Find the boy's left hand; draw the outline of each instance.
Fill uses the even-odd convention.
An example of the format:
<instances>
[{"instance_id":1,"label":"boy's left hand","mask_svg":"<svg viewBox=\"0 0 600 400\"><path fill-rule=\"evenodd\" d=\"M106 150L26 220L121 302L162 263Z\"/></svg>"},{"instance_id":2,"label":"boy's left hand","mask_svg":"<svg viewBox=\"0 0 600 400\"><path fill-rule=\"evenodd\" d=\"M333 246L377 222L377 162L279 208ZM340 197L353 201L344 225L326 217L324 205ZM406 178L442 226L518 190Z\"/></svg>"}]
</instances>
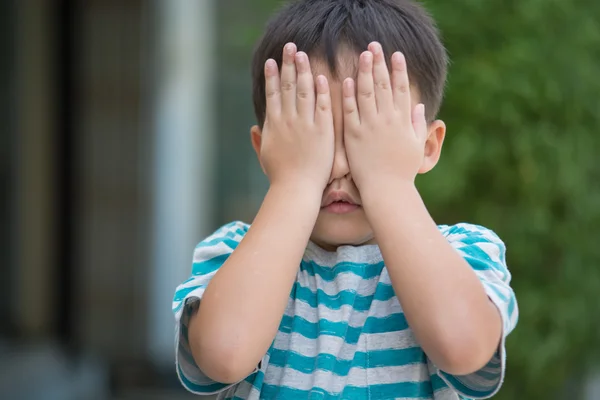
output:
<instances>
[{"instance_id":1,"label":"boy's left hand","mask_svg":"<svg viewBox=\"0 0 600 400\"><path fill-rule=\"evenodd\" d=\"M391 63L392 67L391 80L385 60L381 45L374 41L360 57L357 84L351 77L345 80L343 86L344 132L345 145L353 179L361 192L368 185L388 185L393 181L412 184L423 162L425 142L427 138L427 125L423 103L412 108L409 82L405 58L399 51L393 54Z\"/></svg>"}]
</instances>

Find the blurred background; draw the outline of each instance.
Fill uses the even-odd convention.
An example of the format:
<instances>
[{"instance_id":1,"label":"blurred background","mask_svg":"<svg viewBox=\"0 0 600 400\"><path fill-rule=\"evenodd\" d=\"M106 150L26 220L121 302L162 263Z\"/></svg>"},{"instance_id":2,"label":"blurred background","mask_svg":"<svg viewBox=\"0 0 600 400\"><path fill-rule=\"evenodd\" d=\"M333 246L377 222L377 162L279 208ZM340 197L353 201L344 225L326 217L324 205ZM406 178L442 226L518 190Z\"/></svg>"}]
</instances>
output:
<instances>
[{"instance_id":1,"label":"blurred background","mask_svg":"<svg viewBox=\"0 0 600 400\"><path fill-rule=\"evenodd\" d=\"M189 275L194 245L222 224L235 219L251 222L267 187L248 140L253 118L249 67L253 46L278 0L17 0L0 0L0 399L190 399L177 383L174 365L174 320L170 309L174 288ZM600 78L600 3L592 1L524 0L428 0L427 5L438 22L452 60L446 99L441 115L449 127L445 148L439 167L417 182L438 223L474 222L494 229L505 241L521 314L518 327L508 340L508 372L499 399L600 399L600 135Z\"/></svg>"}]
</instances>

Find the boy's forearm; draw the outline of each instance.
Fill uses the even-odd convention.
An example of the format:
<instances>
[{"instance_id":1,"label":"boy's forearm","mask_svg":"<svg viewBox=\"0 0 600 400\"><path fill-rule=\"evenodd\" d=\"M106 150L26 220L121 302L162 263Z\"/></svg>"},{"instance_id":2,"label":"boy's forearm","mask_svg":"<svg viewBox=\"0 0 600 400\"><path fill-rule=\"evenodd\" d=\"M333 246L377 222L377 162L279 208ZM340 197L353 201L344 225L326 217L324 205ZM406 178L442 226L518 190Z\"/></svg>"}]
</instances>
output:
<instances>
[{"instance_id":1,"label":"boy's forearm","mask_svg":"<svg viewBox=\"0 0 600 400\"><path fill-rule=\"evenodd\" d=\"M414 184L400 182L394 183L386 182L385 186L369 188L362 197L366 213L379 245L395 291L402 305L406 318L424 350L436 365L447 372L459 375L474 372L490 360L498 345L501 334L501 320L498 311L488 298L481 284L469 265L452 247L439 231L435 223L429 214Z\"/></svg>"},{"instance_id":2,"label":"boy's forearm","mask_svg":"<svg viewBox=\"0 0 600 400\"><path fill-rule=\"evenodd\" d=\"M293 185L271 187L251 227L236 249L212 279L205 293L197 315L191 321L189 335L193 353L201 369L212 378L235 381L242 379L256 366L271 344L275 336L283 314L305 249L319 212L322 193L308 186ZM214 371L220 369L234 368L234 371ZM227 361L220 365L224 357Z\"/></svg>"}]
</instances>

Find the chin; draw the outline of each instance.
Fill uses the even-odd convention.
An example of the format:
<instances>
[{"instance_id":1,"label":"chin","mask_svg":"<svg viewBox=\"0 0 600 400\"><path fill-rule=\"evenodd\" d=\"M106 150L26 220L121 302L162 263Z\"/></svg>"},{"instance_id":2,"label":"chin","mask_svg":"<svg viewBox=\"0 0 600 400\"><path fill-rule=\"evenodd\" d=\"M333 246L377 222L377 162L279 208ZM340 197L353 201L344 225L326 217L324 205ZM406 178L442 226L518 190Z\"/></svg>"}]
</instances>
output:
<instances>
[{"instance_id":1,"label":"chin","mask_svg":"<svg viewBox=\"0 0 600 400\"><path fill-rule=\"evenodd\" d=\"M363 212L359 212L346 215L334 215L322 213L317 220L315 227L311 236L311 240L323 247L329 247L333 248L344 245L350 245L357 246L369 243L373 238L373 233L365 217Z\"/></svg>"}]
</instances>

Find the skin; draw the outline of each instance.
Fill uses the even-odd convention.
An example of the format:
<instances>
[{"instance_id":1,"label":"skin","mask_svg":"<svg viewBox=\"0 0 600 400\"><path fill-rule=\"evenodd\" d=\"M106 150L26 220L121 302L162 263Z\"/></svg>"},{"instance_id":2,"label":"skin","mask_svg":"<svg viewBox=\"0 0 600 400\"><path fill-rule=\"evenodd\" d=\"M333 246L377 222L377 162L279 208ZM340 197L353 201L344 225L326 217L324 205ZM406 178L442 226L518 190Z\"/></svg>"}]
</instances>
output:
<instances>
[{"instance_id":1,"label":"skin","mask_svg":"<svg viewBox=\"0 0 600 400\"><path fill-rule=\"evenodd\" d=\"M198 312L190 321L189 340L194 359L204 373L216 381L227 383L240 381L251 373L267 351L277 332L307 242L311 240L330 251L341 245L378 244L408 322L426 354L443 371L457 375L464 375L477 371L491 359L501 339L501 318L472 269L448 243L429 214L414 184L416 174L430 171L438 162L445 133L443 121L426 122L424 105L417 103L419 93L409 84L405 60L401 53L392 54L392 72L388 71L380 45L374 41L358 59L358 78L347 77L342 82L332 79L326 66L300 52L291 44L285 45L281 73L272 59L265 64L267 107L266 121L262 130L256 126L251 129L252 142L262 167L271 183L262 205L246 236L209 284ZM322 197L333 190L347 192L361 206L350 214L332 214L321 208ZM348 53L342 57L357 57Z\"/></svg>"}]
</instances>

